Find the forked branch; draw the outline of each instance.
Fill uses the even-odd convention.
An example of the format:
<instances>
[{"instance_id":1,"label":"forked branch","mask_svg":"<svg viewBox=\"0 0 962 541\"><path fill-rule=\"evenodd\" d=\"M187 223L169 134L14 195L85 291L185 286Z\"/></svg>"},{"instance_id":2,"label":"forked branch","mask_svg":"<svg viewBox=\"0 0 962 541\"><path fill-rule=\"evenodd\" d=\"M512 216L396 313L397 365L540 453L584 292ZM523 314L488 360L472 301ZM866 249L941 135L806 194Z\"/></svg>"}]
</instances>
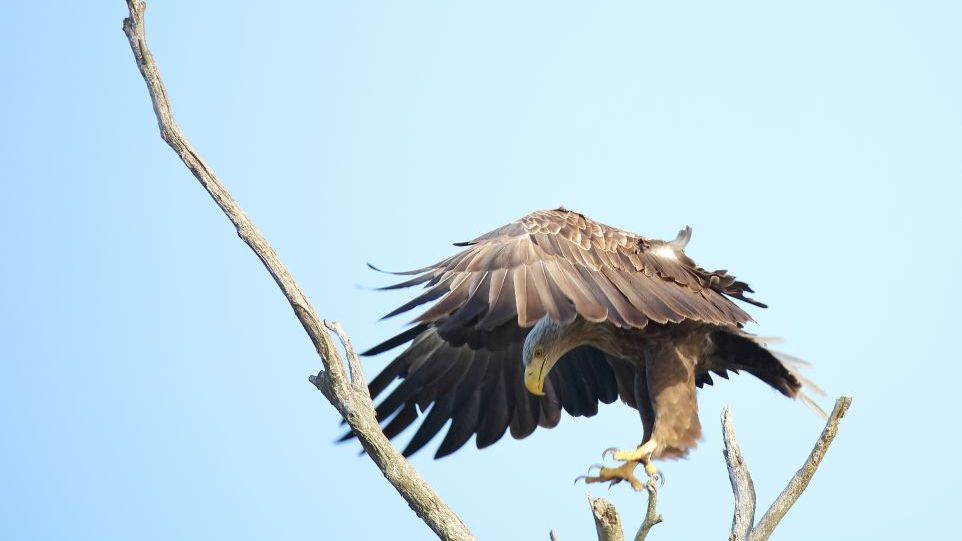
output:
<instances>
[{"instance_id":1,"label":"forked branch","mask_svg":"<svg viewBox=\"0 0 962 541\"><path fill-rule=\"evenodd\" d=\"M624 534L620 517L615 507L609 502L602 498L592 498L589 494L588 499L592 512L599 541L624 541ZM649 480L646 486L648 497L645 519L634 537L634 541L644 541L652 527L664 520L657 512L657 488L653 480Z\"/></svg>"},{"instance_id":2,"label":"forked branch","mask_svg":"<svg viewBox=\"0 0 962 541\"><path fill-rule=\"evenodd\" d=\"M735 509L730 541L764 541L768 539L780 521L805 490L821 462L838 431L839 422L846 413L852 401L851 397L843 396L837 400L822 432L808 458L756 525L753 525L756 498L751 478L735 438L730 412L727 407L722 413L722 422L725 441L725 455L735 498Z\"/></svg>"}]
</instances>

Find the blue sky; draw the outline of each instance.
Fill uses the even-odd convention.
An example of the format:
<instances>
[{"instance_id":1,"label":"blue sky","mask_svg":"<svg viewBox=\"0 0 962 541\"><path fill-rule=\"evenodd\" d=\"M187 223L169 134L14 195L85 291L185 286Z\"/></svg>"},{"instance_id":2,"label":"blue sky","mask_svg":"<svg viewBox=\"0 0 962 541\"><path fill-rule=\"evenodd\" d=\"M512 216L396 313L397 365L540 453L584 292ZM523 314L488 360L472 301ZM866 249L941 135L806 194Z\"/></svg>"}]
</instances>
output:
<instances>
[{"instance_id":1,"label":"blue sky","mask_svg":"<svg viewBox=\"0 0 962 541\"><path fill-rule=\"evenodd\" d=\"M179 124L270 240L323 317L340 320L361 349L399 330L404 321L376 322L408 294L371 292L387 280L363 266L368 261L390 268L417 268L451 253L451 246L537 209L567 205L603 222L659 239L687 224L695 229L688 253L706 267L729 269L754 287L769 310L751 309L757 333L786 338L780 348L814 363L808 374L831 394L856 397L835 445L805 495L779 527L777 539L948 537L956 522L960 451L955 345L962 132L962 6L956 2L604 2L285 2L282 9L265 3L154 1L148 9L148 38L164 75ZM0 240L5 252L0 274L0 537L6 539L179 539L430 538L430 533L352 445L336 445L338 415L306 380L320 364L277 287L160 138L144 86L121 30L125 4L118 2L21 2L4 5L0 19ZM412 461L481 539L545 538L553 527L564 541L594 536L584 488L570 483L609 446L637 444L642 429L634 411L612 404L591 420L564 418L559 428L436 461L423 452ZM689 459L661 464L667 478L652 539L724 537L731 522L731 500L717 419L728 403L761 501L767 506L805 457L823 425L806 410L744 375L699 393L705 437ZM592 489L614 500L631 530L639 525L645 500L624 488ZM369 377L390 358L367 359Z\"/></svg>"}]
</instances>

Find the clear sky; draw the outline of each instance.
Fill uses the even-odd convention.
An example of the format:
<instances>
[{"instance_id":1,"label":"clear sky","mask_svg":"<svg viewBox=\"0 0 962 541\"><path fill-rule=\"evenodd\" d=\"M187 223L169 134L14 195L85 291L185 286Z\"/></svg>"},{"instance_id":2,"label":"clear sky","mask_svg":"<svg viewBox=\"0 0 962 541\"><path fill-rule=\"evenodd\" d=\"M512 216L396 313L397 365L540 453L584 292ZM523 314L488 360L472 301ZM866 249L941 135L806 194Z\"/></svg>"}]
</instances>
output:
<instances>
[{"instance_id":1,"label":"clear sky","mask_svg":"<svg viewBox=\"0 0 962 541\"><path fill-rule=\"evenodd\" d=\"M363 266L367 260L388 268L418 268L453 252L451 246L537 209L567 205L603 222L661 239L687 224L695 229L688 253L706 267L728 269L752 285L769 310L751 308L754 332L787 339L779 348L815 363L808 375L833 395L852 394L855 402L832 449L809 489L778 530L777 539L950 537L957 530L960 471L957 329L962 129L962 4L955 2L286 2L153 1L148 11L148 35L181 126L275 247L323 317L340 320L361 349L401 329L404 320L376 321L408 295L367 290L388 280ZM427 539L432 535L353 445L336 445L338 415L306 380L320 362L272 280L158 135L148 96L120 28L126 5L116 2L6 2L0 10L0 371L0 539ZM480 451L470 446L439 462L423 451L412 462L482 539L545 539L552 527L567 541L594 537L584 487L571 484L608 447L638 444L642 428L634 411L616 403L589 420L564 418L558 428ZM688 460L660 464L667 477L653 539L724 538L730 525L732 505L717 419L728 403L760 498L766 507L805 457L823 425L808 411L744 375L699 393L705 437ZM622 486L588 491L611 497L632 530L640 523L645 499ZM365 362L370 377L390 359L385 355Z\"/></svg>"}]
</instances>

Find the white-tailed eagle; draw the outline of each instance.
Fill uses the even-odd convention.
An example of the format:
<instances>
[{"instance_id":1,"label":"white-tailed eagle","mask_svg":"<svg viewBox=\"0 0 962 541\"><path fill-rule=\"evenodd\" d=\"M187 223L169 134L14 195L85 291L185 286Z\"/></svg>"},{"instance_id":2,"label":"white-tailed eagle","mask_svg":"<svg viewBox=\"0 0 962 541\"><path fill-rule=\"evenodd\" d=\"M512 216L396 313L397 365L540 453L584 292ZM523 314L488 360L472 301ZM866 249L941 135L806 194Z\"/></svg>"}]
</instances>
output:
<instances>
[{"instance_id":1,"label":"white-tailed eagle","mask_svg":"<svg viewBox=\"0 0 962 541\"><path fill-rule=\"evenodd\" d=\"M401 381L376 406L386 436L393 437L417 421L421 422L403 452L407 456L419 450L450 422L435 456L440 458L461 448L473 435L479 449L495 443L509 430L513 438L525 438L538 427L555 427L563 410L574 416L596 415L599 404L620 400L639 411L644 431L639 448L612 453L622 466L603 469L588 482L628 480L637 490L641 485L632 473L639 462L653 476L652 459L684 456L701 436L695 388L712 383L712 374L727 378L729 372L747 371L788 397L809 400L800 392L804 383L789 358L776 354L741 328L752 318L731 299L766 307L745 295L753 290L724 271L708 271L696 265L684 252L692 231L687 227L671 242L650 239L592 221L578 213L561 208L533 213L460 246L465 249L433 266L403 273L414 277L385 289L424 285L426 291L384 317L400 314L431 301L437 302L414 320L414 326L364 353L371 356L405 344L407 348L370 382L371 395L378 398L396 378Z\"/></svg>"}]
</instances>

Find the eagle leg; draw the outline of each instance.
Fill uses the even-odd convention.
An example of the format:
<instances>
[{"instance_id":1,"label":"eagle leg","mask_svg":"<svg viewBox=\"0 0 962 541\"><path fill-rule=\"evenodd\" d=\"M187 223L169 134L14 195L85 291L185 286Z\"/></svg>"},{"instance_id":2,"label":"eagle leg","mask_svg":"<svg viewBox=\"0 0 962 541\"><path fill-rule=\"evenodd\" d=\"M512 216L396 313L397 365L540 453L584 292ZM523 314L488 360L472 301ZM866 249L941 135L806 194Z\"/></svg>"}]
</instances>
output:
<instances>
[{"instance_id":1,"label":"eagle leg","mask_svg":"<svg viewBox=\"0 0 962 541\"><path fill-rule=\"evenodd\" d=\"M592 466L600 468L596 476L589 475L576 477L576 482L583 479L586 484L608 482L610 487L622 481L627 481L635 491L641 491L646 485L639 480L634 474L634 470L638 466L638 462L634 461L628 461L618 467L612 468L601 466Z\"/></svg>"}]
</instances>

